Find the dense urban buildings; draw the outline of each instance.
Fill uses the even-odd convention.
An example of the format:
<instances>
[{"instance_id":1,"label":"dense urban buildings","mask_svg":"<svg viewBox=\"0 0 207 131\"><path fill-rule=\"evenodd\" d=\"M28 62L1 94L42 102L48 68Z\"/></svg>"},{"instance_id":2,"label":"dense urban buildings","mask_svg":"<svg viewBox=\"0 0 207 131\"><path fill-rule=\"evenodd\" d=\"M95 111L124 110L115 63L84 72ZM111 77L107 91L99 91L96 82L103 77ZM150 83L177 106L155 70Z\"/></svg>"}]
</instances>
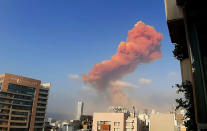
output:
<instances>
[{"instance_id":1,"label":"dense urban buildings","mask_svg":"<svg viewBox=\"0 0 207 131\"><path fill-rule=\"evenodd\" d=\"M77 104L77 110L76 114L77 113L75 117L77 119L73 120L56 121L54 119L50 118L48 118L47 127L48 128L44 130L51 131L61 131L59 130L64 131L92 131L93 116L91 115L83 115L83 107L84 103L82 101L78 101Z\"/></svg>"},{"instance_id":2,"label":"dense urban buildings","mask_svg":"<svg viewBox=\"0 0 207 131\"><path fill-rule=\"evenodd\" d=\"M47 106L48 96L50 88L50 83L43 84L42 85L40 80L38 80L21 76L6 73L1 75L0 76L0 130L3 131L42 131L44 126L46 112Z\"/></svg>"},{"instance_id":3,"label":"dense urban buildings","mask_svg":"<svg viewBox=\"0 0 207 131\"><path fill-rule=\"evenodd\" d=\"M80 119L82 127L82 129L86 130L90 130L91 131L92 129L93 120L93 116L91 115L82 115Z\"/></svg>"},{"instance_id":4,"label":"dense urban buildings","mask_svg":"<svg viewBox=\"0 0 207 131\"><path fill-rule=\"evenodd\" d=\"M115 107L114 110L114 112L96 113L93 114L93 131L127 131L138 131L138 118L134 113L130 113L127 109L120 107Z\"/></svg>"}]
</instances>

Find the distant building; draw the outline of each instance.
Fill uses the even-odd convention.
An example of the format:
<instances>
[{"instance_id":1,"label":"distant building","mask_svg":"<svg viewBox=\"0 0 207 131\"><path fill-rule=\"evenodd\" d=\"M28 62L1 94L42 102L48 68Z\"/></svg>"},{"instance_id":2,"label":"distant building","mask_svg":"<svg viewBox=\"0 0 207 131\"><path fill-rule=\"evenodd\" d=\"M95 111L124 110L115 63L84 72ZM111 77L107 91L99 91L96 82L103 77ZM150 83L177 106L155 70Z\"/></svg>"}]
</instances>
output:
<instances>
[{"instance_id":1,"label":"distant building","mask_svg":"<svg viewBox=\"0 0 207 131\"><path fill-rule=\"evenodd\" d=\"M175 119L175 115L173 114L164 114L160 113L158 114L152 114L150 117L150 122L149 131L177 131L178 127L177 129L177 124Z\"/></svg>"},{"instance_id":2,"label":"distant building","mask_svg":"<svg viewBox=\"0 0 207 131\"><path fill-rule=\"evenodd\" d=\"M146 125L147 127L149 124L149 116L147 114L143 113L144 114L139 114L138 116L139 120L143 121Z\"/></svg>"},{"instance_id":3,"label":"distant building","mask_svg":"<svg viewBox=\"0 0 207 131\"><path fill-rule=\"evenodd\" d=\"M41 81L21 76L6 73L1 75L0 76L0 130L3 131L8 131L6 130L13 131L42 131L44 126L45 120L46 110L49 91L50 87L50 83L45 84L41 84Z\"/></svg>"},{"instance_id":4,"label":"distant building","mask_svg":"<svg viewBox=\"0 0 207 131\"><path fill-rule=\"evenodd\" d=\"M155 109L152 109L151 114L155 114L156 113Z\"/></svg>"},{"instance_id":5,"label":"distant building","mask_svg":"<svg viewBox=\"0 0 207 131\"><path fill-rule=\"evenodd\" d=\"M61 131L76 131L81 129L81 122L78 120L72 120L67 124L63 124L62 129Z\"/></svg>"},{"instance_id":6,"label":"distant building","mask_svg":"<svg viewBox=\"0 0 207 131\"><path fill-rule=\"evenodd\" d=\"M136 117L131 117L126 113L94 113L93 116L93 131L125 131L138 131L138 118Z\"/></svg>"},{"instance_id":7,"label":"distant building","mask_svg":"<svg viewBox=\"0 0 207 131\"><path fill-rule=\"evenodd\" d=\"M178 127L180 130L181 131L186 131L186 127L184 125L184 121L185 123L186 119L184 115L185 115L185 110L177 110L175 113L176 118Z\"/></svg>"},{"instance_id":8,"label":"distant building","mask_svg":"<svg viewBox=\"0 0 207 131\"><path fill-rule=\"evenodd\" d=\"M149 121L149 115L148 115L144 113L143 114L139 114L138 116L139 120L139 127L141 130L142 131L149 131L149 123L150 119Z\"/></svg>"},{"instance_id":9,"label":"distant building","mask_svg":"<svg viewBox=\"0 0 207 131\"><path fill-rule=\"evenodd\" d=\"M93 120L93 116L89 115L82 115L80 119L82 127L83 130L87 130L91 131L92 129Z\"/></svg>"},{"instance_id":10,"label":"distant building","mask_svg":"<svg viewBox=\"0 0 207 131\"><path fill-rule=\"evenodd\" d=\"M76 119L79 120L80 120L81 116L82 114L83 116L83 109L84 103L82 101L78 101L77 106L77 114Z\"/></svg>"},{"instance_id":11,"label":"distant building","mask_svg":"<svg viewBox=\"0 0 207 131\"><path fill-rule=\"evenodd\" d=\"M52 118L48 118L49 125L50 124L52 123Z\"/></svg>"}]
</instances>

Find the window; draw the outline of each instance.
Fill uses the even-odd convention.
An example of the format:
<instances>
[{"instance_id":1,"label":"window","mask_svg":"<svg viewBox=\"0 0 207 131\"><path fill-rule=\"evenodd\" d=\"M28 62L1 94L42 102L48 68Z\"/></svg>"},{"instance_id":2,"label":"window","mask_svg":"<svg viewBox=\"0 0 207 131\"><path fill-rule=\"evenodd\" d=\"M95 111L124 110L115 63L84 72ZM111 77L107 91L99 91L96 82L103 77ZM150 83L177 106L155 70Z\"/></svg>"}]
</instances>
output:
<instances>
[{"instance_id":1,"label":"window","mask_svg":"<svg viewBox=\"0 0 207 131\"><path fill-rule=\"evenodd\" d=\"M13 104L28 105L33 105L33 102L24 101L18 100L13 100Z\"/></svg>"},{"instance_id":2,"label":"window","mask_svg":"<svg viewBox=\"0 0 207 131\"><path fill-rule=\"evenodd\" d=\"M11 122L10 125L13 126L26 126L26 123L19 123Z\"/></svg>"},{"instance_id":3,"label":"window","mask_svg":"<svg viewBox=\"0 0 207 131\"><path fill-rule=\"evenodd\" d=\"M40 121L44 122L44 118L36 118L35 121Z\"/></svg>"},{"instance_id":4,"label":"window","mask_svg":"<svg viewBox=\"0 0 207 131\"><path fill-rule=\"evenodd\" d=\"M110 125L112 123L109 121L100 121L100 124L105 124Z\"/></svg>"},{"instance_id":5,"label":"window","mask_svg":"<svg viewBox=\"0 0 207 131\"><path fill-rule=\"evenodd\" d=\"M97 130L99 131L103 130L101 126L102 125L108 125L110 129L111 122L109 121L97 121ZM104 128L104 130L105 130L105 129Z\"/></svg>"},{"instance_id":6,"label":"window","mask_svg":"<svg viewBox=\"0 0 207 131\"><path fill-rule=\"evenodd\" d=\"M24 86L13 84L9 84L8 87L8 92L18 93L28 95L34 96L35 92L35 88Z\"/></svg>"},{"instance_id":7,"label":"window","mask_svg":"<svg viewBox=\"0 0 207 131\"><path fill-rule=\"evenodd\" d=\"M114 126L120 126L120 122L114 122Z\"/></svg>"},{"instance_id":8,"label":"window","mask_svg":"<svg viewBox=\"0 0 207 131\"><path fill-rule=\"evenodd\" d=\"M126 128L126 131L132 131L132 129L130 128Z\"/></svg>"},{"instance_id":9,"label":"window","mask_svg":"<svg viewBox=\"0 0 207 131\"><path fill-rule=\"evenodd\" d=\"M98 130L101 130L101 128L99 124L97 127Z\"/></svg>"},{"instance_id":10,"label":"window","mask_svg":"<svg viewBox=\"0 0 207 131\"><path fill-rule=\"evenodd\" d=\"M130 126L134 124L131 122L126 122L126 126Z\"/></svg>"},{"instance_id":11,"label":"window","mask_svg":"<svg viewBox=\"0 0 207 131\"><path fill-rule=\"evenodd\" d=\"M35 123L35 126L43 126L45 124L43 123Z\"/></svg>"},{"instance_id":12,"label":"window","mask_svg":"<svg viewBox=\"0 0 207 131\"><path fill-rule=\"evenodd\" d=\"M2 84L0 81L0 89L1 91Z\"/></svg>"},{"instance_id":13,"label":"window","mask_svg":"<svg viewBox=\"0 0 207 131\"><path fill-rule=\"evenodd\" d=\"M114 128L114 131L120 131L120 128Z\"/></svg>"},{"instance_id":14,"label":"window","mask_svg":"<svg viewBox=\"0 0 207 131\"><path fill-rule=\"evenodd\" d=\"M26 121L28 119L25 117L11 117L11 120L15 120Z\"/></svg>"},{"instance_id":15,"label":"window","mask_svg":"<svg viewBox=\"0 0 207 131\"><path fill-rule=\"evenodd\" d=\"M47 93L48 93L49 90L44 90L40 88L40 92Z\"/></svg>"},{"instance_id":16,"label":"window","mask_svg":"<svg viewBox=\"0 0 207 131\"><path fill-rule=\"evenodd\" d=\"M12 114L15 115L28 115L28 112L19 112L13 111Z\"/></svg>"}]
</instances>

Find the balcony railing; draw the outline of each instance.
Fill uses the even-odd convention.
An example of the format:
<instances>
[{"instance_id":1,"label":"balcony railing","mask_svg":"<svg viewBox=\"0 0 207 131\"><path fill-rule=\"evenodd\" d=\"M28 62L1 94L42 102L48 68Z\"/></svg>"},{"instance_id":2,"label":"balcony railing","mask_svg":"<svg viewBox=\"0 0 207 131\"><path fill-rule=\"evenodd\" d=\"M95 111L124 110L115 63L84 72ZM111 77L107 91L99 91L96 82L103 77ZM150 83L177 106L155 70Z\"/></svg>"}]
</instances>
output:
<instances>
[{"instance_id":1,"label":"balcony railing","mask_svg":"<svg viewBox=\"0 0 207 131\"><path fill-rule=\"evenodd\" d=\"M36 113L45 113L45 111L36 111Z\"/></svg>"},{"instance_id":2,"label":"balcony railing","mask_svg":"<svg viewBox=\"0 0 207 131\"><path fill-rule=\"evenodd\" d=\"M10 94L20 95L27 96L31 96L32 98L32 95L19 93L15 92L3 91L2 92Z\"/></svg>"},{"instance_id":3,"label":"balcony railing","mask_svg":"<svg viewBox=\"0 0 207 131\"><path fill-rule=\"evenodd\" d=\"M8 118L0 118L0 121L8 121Z\"/></svg>"},{"instance_id":4,"label":"balcony railing","mask_svg":"<svg viewBox=\"0 0 207 131\"><path fill-rule=\"evenodd\" d=\"M45 116L36 116L36 118L45 118Z\"/></svg>"},{"instance_id":5,"label":"balcony railing","mask_svg":"<svg viewBox=\"0 0 207 131\"><path fill-rule=\"evenodd\" d=\"M0 113L1 116L8 116L10 114L8 113Z\"/></svg>"},{"instance_id":6,"label":"balcony railing","mask_svg":"<svg viewBox=\"0 0 207 131\"><path fill-rule=\"evenodd\" d=\"M47 100L49 98L47 97L38 96L38 98L44 99Z\"/></svg>"},{"instance_id":7,"label":"balcony railing","mask_svg":"<svg viewBox=\"0 0 207 131\"><path fill-rule=\"evenodd\" d=\"M44 123L44 120L40 121L35 121L35 123Z\"/></svg>"},{"instance_id":8,"label":"balcony railing","mask_svg":"<svg viewBox=\"0 0 207 131\"><path fill-rule=\"evenodd\" d=\"M43 126L36 126L33 128L43 128Z\"/></svg>"},{"instance_id":9,"label":"balcony railing","mask_svg":"<svg viewBox=\"0 0 207 131\"><path fill-rule=\"evenodd\" d=\"M13 97L4 96L0 95L0 98L9 99L13 99Z\"/></svg>"},{"instance_id":10,"label":"balcony railing","mask_svg":"<svg viewBox=\"0 0 207 131\"><path fill-rule=\"evenodd\" d=\"M47 104L47 102L42 101L38 100L38 103L45 104Z\"/></svg>"},{"instance_id":11,"label":"balcony railing","mask_svg":"<svg viewBox=\"0 0 207 131\"><path fill-rule=\"evenodd\" d=\"M3 101L5 102L1 101L0 100L0 104L4 104L11 105L12 103L13 102Z\"/></svg>"},{"instance_id":12,"label":"balcony railing","mask_svg":"<svg viewBox=\"0 0 207 131\"><path fill-rule=\"evenodd\" d=\"M41 92L40 90L39 94L48 95L50 93L46 92L48 93L45 92Z\"/></svg>"},{"instance_id":13,"label":"balcony railing","mask_svg":"<svg viewBox=\"0 0 207 131\"><path fill-rule=\"evenodd\" d=\"M46 106L37 106L37 108L46 108Z\"/></svg>"}]
</instances>

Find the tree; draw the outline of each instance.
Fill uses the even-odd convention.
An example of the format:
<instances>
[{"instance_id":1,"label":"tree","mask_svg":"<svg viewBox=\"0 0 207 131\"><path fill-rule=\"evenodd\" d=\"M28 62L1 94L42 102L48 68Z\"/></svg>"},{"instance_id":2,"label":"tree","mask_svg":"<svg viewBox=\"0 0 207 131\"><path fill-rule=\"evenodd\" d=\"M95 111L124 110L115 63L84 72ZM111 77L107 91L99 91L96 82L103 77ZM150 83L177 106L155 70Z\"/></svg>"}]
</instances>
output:
<instances>
[{"instance_id":1,"label":"tree","mask_svg":"<svg viewBox=\"0 0 207 131\"><path fill-rule=\"evenodd\" d=\"M179 109L185 109L186 111L186 113L184 117L185 121L184 122L185 127L186 125L187 131L193 131L197 130L197 128L195 120L195 115L193 99L193 92L192 85L190 81L185 81L187 82L183 82L181 85L177 84L176 85L175 87L179 88L177 90L178 95L179 94L183 94L184 96L185 97L181 97L177 99L176 98L177 107L176 105L176 110Z\"/></svg>"},{"instance_id":2,"label":"tree","mask_svg":"<svg viewBox=\"0 0 207 131\"><path fill-rule=\"evenodd\" d=\"M174 57L179 60L182 60L189 57L188 55L187 44L175 44L175 49L173 51Z\"/></svg>"}]
</instances>

